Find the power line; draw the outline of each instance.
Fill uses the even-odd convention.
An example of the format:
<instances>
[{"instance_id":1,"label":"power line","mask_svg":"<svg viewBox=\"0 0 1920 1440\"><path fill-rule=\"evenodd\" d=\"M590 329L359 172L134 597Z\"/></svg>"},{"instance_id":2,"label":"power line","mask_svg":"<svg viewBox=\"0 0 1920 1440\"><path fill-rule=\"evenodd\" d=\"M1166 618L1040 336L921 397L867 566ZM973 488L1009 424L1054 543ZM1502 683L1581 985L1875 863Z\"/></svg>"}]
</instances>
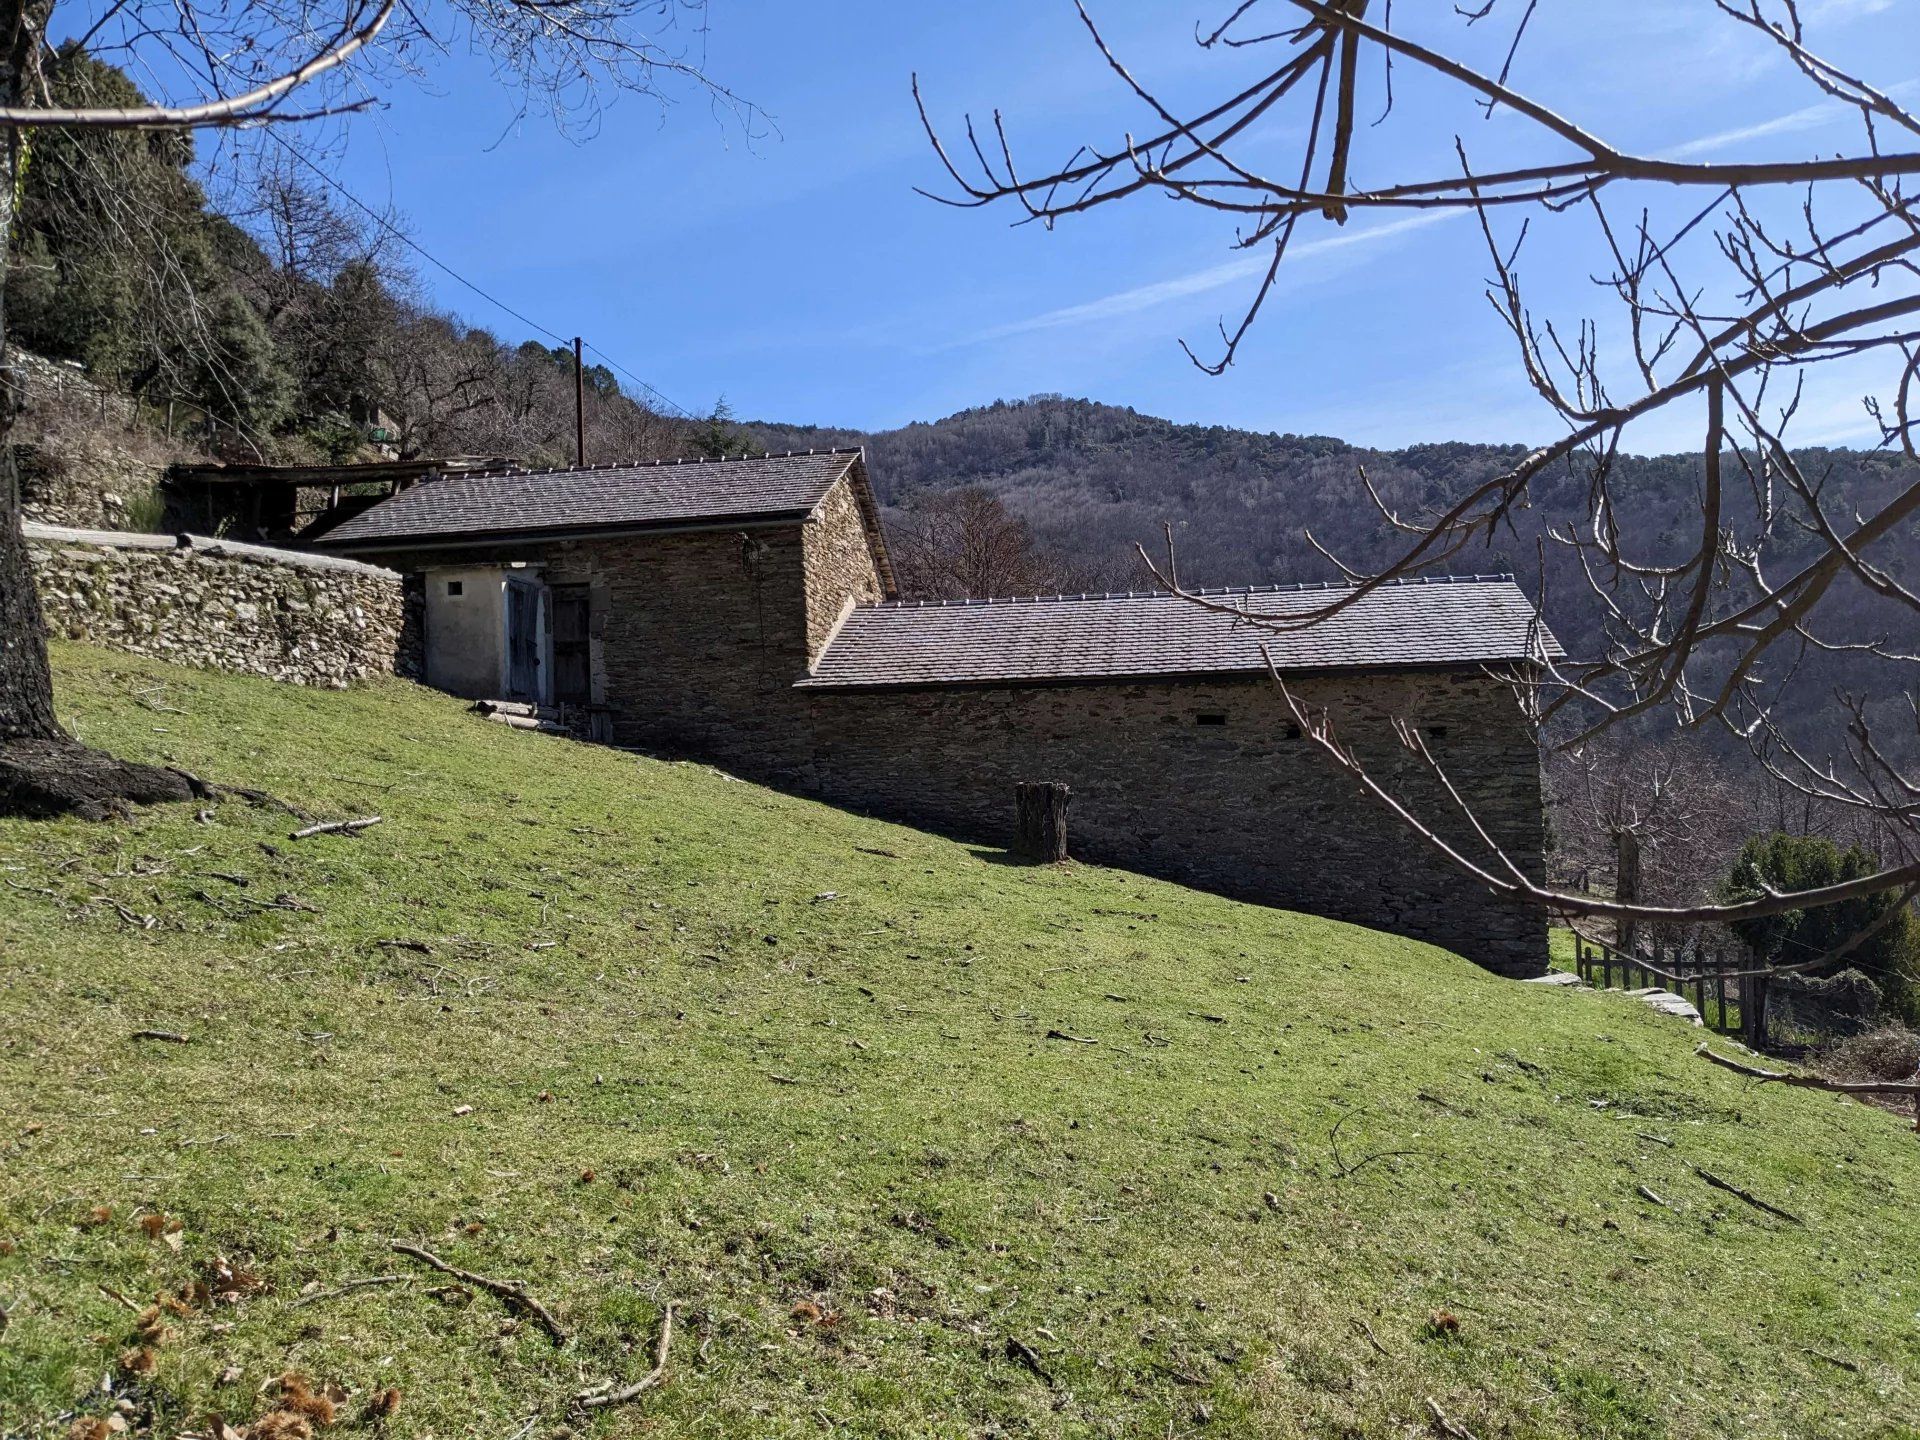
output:
<instances>
[{"instance_id":1,"label":"power line","mask_svg":"<svg viewBox=\"0 0 1920 1440\"><path fill-rule=\"evenodd\" d=\"M586 349L597 355L616 371L625 376L654 399L687 420L702 418L672 400L591 342L583 342Z\"/></svg>"},{"instance_id":2,"label":"power line","mask_svg":"<svg viewBox=\"0 0 1920 1440\"><path fill-rule=\"evenodd\" d=\"M574 337L564 336L534 320L484 289L439 259L288 142L274 128L266 127L264 132L311 172L370 218L387 234L409 248L439 270L495 307L563 346L570 346ZM625 376L654 400L687 419L699 418L693 412L680 405L595 345L585 345L616 371Z\"/></svg>"}]
</instances>

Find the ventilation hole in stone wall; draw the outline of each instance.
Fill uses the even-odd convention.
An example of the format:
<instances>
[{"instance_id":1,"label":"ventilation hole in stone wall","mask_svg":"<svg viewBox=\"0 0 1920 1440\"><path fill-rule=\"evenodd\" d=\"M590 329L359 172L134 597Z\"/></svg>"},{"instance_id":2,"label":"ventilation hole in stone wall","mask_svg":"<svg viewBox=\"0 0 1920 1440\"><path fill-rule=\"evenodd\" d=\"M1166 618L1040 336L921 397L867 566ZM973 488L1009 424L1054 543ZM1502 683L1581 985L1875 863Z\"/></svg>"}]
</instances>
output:
<instances>
[{"instance_id":1,"label":"ventilation hole in stone wall","mask_svg":"<svg viewBox=\"0 0 1920 1440\"><path fill-rule=\"evenodd\" d=\"M1289 722L1285 727L1285 738L1289 740L1298 740L1301 736L1301 727L1296 723Z\"/></svg>"},{"instance_id":2,"label":"ventilation hole in stone wall","mask_svg":"<svg viewBox=\"0 0 1920 1440\"><path fill-rule=\"evenodd\" d=\"M450 597L458 597L463 595L464 582L456 580L451 580L446 583L446 594Z\"/></svg>"},{"instance_id":3,"label":"ventilation hole in stone wall","mask_svg":"<svg viewBox=\"0 0 1920 1440\"><path fill-rule=\"evenodd\" d=\"M1426 734L1429 739L1436 740L1443 740L1447 738L1448 732L1448 727L1444 725L1431 725L1426 727Z\"/></svg>"},{"instance_id":4,"label":"ventilation hole in stone wall","mask_svg":"<svg viewBox=\"0 0 1920 1440\"><path fill-rule=\"evenodd\" d=\"M1196 713L1195 724L1201 726L1224 726L1227 721L1227 716L1223 713Z\"/></svg>"}]
</instances>

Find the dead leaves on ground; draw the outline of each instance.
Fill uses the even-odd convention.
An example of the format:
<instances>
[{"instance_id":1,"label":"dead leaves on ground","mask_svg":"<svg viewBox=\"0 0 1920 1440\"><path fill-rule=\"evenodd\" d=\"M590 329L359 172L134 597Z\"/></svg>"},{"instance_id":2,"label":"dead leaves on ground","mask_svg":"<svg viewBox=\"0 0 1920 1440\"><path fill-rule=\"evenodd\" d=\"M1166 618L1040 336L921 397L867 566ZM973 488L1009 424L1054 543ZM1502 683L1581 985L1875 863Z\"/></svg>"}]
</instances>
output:
<instances>
[{"instance_id":1,"label":"dead leaves on ground","mask_svg":"<svg viewBox=\"0 0 1920 1440\"><path fill-rule=\"evenodd\" d=\"M175 1253L180 1253L184 1244L184 1222L177 1218L168 1216L163 1212L155 1211L140 1215L138 1223L149 1239L160 1241Z\"/></svg>"}]
</instances>

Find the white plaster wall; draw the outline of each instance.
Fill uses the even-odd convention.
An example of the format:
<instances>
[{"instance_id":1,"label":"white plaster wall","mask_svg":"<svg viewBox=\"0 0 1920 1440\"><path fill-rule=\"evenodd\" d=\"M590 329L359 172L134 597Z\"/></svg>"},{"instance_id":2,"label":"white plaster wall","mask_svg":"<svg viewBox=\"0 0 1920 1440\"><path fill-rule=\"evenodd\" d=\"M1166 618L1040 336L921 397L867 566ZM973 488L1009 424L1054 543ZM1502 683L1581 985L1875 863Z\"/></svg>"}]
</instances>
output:
<instances>
[{"instance_id":1,"label":"white plaster wall","mask_svg":"<svg viewBox=\"0 0 1920 1440\"><path fill-rule=\"evenodd\" d=\"M491 700L505 694L505 572L499 565L464 567L435 567L425 571L426 603L426 681L430 686L462 697ZM461 594L449 594L449 583L460 585Z\"/></svg>"}]
</instances>

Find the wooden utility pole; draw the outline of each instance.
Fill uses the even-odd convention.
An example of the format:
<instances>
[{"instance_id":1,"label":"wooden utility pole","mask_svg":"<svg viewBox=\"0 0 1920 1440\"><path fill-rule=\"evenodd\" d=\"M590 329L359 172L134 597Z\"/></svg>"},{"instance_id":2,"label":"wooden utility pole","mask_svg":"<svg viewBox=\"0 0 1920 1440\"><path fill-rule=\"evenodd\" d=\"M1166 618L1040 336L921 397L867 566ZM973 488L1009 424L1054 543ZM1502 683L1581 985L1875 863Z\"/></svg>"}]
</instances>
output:
<instances>
[{"instance_id":1,"label":"wooden utility pole","mask_svg":"<svg viewBox=\"0 0 1920 1440\"><path fill-rule=\"evenodd\" d=\"M584 444L584 399L583 346L582 337L575 336L572 343L576 365L575 380L576 422L576 466L585 467Z\"/></svg>"}]
</instances>

